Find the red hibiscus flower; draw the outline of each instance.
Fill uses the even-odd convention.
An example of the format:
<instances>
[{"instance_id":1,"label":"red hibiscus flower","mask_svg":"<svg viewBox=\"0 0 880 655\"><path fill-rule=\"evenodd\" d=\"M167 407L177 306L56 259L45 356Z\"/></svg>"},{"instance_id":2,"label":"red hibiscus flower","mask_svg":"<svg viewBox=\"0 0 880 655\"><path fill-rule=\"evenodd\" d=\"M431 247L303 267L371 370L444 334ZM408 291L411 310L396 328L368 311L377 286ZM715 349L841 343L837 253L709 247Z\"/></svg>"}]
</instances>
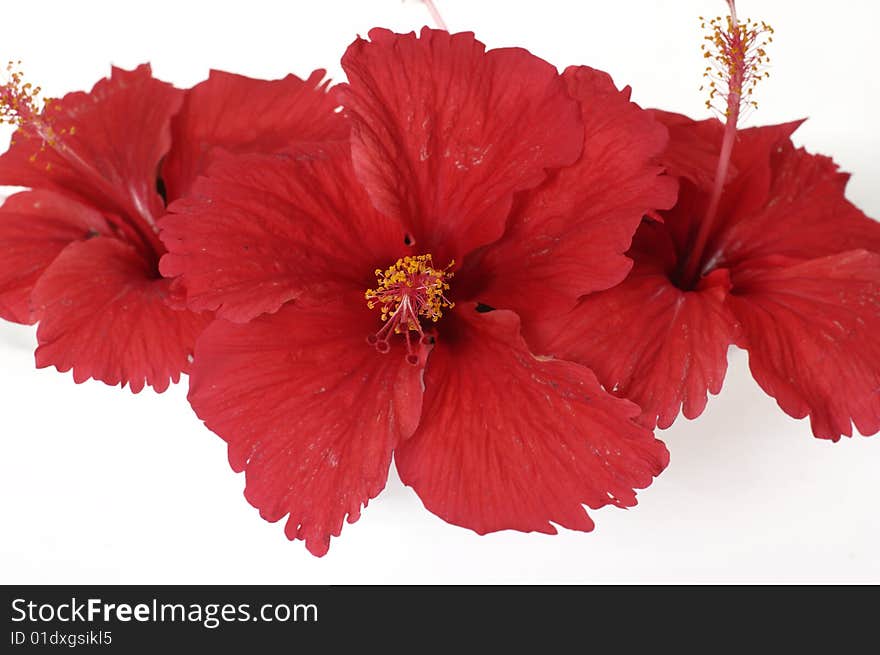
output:
<instances>
[{"instance_id":1,"label":"red hibiscus flower","mask_svg":"<svg viewBox=\"0 0 880 655\"><path fill-rule=\"evenodd\" d=\"M736 130L737 120L765 60L761 35L771 31L768 25L738 24L734 13L729 22L715 21L713 41L720 51L721 71L730 90L722 97L714 84L709 104L722 99L728 117L726 126L715 119L698 122L662 111L655 114L670 129L670 143L664 157L668 170L681 180L677 206L662 215L662 222L644 220L628 254L636 261L632 272L619 287L589 297L559 323L547 322L542 328L541 344L549 352L593 367L604 386L642 406L642 424L668 428L680 411L688 418L698 417L707 403L707 392L718 394L726 371L728 346L734 344L748 350L751 371L759 384L791 417L809 417L814 435L833 440L852 433L852 423L864 436L880 431L880 227L843 197L847 178L830 159L793 147L790 136L800 123Z\"/></svg>"},{"instance_id":2,"label":"red hibiscus flower","mask_svg":"<svg viewBox=\"0 0 880 655\"><path fill-rule=\"evenodd\" d=\"M152 77L148 64L131 71L116 69L88 93L72 93L36 111L33 92L12 69L10 82L0 89L0 117L19 126L9 150L0 157L0 184L32 188L9 198L0 211L0 317L29 325L39 320L36 365L72 369L76 383L92 378L140 391L146 384L161 392L178 379L191 357L194 340L212 317L174 306L172 283L160 277L157 263L166 250L158 237L157 221L165 212L165 201L181 197L218 151L244 152L294 149L314 141L347 137L347 129L321 83L322 70L305 82L292 76L271 83L214 71L207 80L186 93Z\"/></svg>"},{"instance_id":3,"label":"red hibiscus flower","mask_svg":"<svg viewBox=\"0 0 880 655\"><path fill-rule=\"evenodd\" d=\"M414 487L428 509L449 522L483 533L504 529L555 533L554 524L588 532L594 525L583 507L635 505L634 489L646 487L668 462L665 446L632 420L638 408L603 391L589 368L536 354L523 337L539 317L567 312L581 295L616 284L630 268L623 255L643 214L674 202L674 185L651 160L666 143L666 130L614 87L608 75L582 66L560 76L552 66L520 49L488 50L469 33L455 35L425 28L419 38L376 29L352 44L341 62L350 79L341 94L353 127L351 145L329 146L306 157L254 156L220 161L160 223L169 252L160 263L164 275L181 277L191 309L216 311L218 318L198 340L188 398L205 424L228 442L230 465L247 476L246 497L269 522L287 517L285 533L319 556L384 486L393 456L403 482Z\"/></svg>"}]
</instances>

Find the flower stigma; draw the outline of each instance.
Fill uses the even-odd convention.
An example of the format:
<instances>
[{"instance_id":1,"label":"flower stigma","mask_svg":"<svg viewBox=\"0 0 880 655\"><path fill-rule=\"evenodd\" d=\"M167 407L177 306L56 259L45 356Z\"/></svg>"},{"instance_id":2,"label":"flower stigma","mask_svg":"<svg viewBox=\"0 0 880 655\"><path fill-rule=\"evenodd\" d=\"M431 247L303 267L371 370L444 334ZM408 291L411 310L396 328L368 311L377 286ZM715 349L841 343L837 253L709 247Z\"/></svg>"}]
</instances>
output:
<instances>
[{"instance_id":1,"label":"flower stigma","mask_svg":"<svg viewBox=\"0 0 880 655\"><path fill-rule=\"evenodd\" d=\"M52 99L40 100L41 88L25 81L20 68L21 61L15 62L9 61L6 68L7 81L0 86L0 123L16 127L28 138L35 137L41 140L41 153L47 147L58 148L59 138L68 133L67 129L55 130L52 109L60 110L60 106L54 105ZM29 157L32 164L37 158L36 152ZM75 128L70 128L71 135ZM45 167L50 170L50 163Z\"/></svg>"},{"instance_id":2,"label":"flower stigma","mask_svg":"<svg viewBox=\"0 0 880 655\"><path fill-rule=\"evenodd\" d=\"M433 343L433 337L425 333L421 322L437 323L443 314L443 310L453 308L454 304L445 296L449 289L449 280L455 274L449 270L455 264L454 260L444 269L435 268L431 254L401 257L391 266L384 270L376 268L377 288L366 290L365 295L369 309L379 309L384 325L380 330L367 338L367 342L383 354L390 351L390 339L395 334L403 334L406 340L408 364L418 365L420 359L418 349ZM412 337L414 331L419 338Z\"/></svg>"}]
</instances>

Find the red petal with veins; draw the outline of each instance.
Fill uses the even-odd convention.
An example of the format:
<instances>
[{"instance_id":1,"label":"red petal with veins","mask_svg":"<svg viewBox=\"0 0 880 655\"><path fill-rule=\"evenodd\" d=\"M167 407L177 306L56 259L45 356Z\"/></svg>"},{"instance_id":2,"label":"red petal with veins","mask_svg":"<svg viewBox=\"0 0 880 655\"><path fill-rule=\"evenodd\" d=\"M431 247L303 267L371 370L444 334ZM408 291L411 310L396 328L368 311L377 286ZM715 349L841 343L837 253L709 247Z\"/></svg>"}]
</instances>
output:
<instances>
[{"instance_id":1,"label":"red petal with veins","mask_svg":"<svg viewBox=\"0 0 880 655\"><path fill-rule=\"evenodd\" d=\"M159 162L170 146L170 120L181 104L182 92L152 77L150 65L142 65L130 72L113 67L111 77L100 80L89 93L79 92L71 93L56 101L44 112L56 132L67 131L58 138L62 150L70 149L74 154L62 157L57 148L47 147L41 152L42 140L18 131L9 150L0 157L0 184L52 189L81 198L96 208L143 219L152 224L164 211L164 204L156 188Z\"/></svg>"},{"instance_id":2,"label":"red petal with veins","mask_svg":"<svg viewBox=\"0 0 880 655\"><path fill-rule=\"evenodd\" d=\"M369 31L371 41L355 40L341 60L351 85L341 87L342 102L352 117L352 145L355 167L378 210L401 221L413 234L417 247L441 260L460 259L474 248L497 240L502 235L515 192L534 187L544 180L546 169L575 163L582 149L583 135L578 106L569 96L555 67L519 48L488 50L470 33L455 34L424 28L419 39L414 33L399 36L381 28Z\"/></svg>"},{"instance_id":3,"label":"red petal with veins","mask_svg":"<svg viewBox=\"0 0 880 655\"><path fill-rule=\"evenodd\" d=\"M707 402L707 393L719 394L726 373L728 348L738 337L738 324L724 302L730 282L726 271L720 269L705 279L698 290L684 291L671 284L669 270L675 263L670 243L663 241L665 226L646 222L640 229L633 255L636 261L634 269L623 283L607 291L585 297L571 314L561 319L541 324L541 350L586 365L593 369L605 388L638 404L642 409L641 422L650 427L669 428L680 411L689 419L701 414Z\"/></svg>"},{"instance_id":4,"label":"red petal with veins","mask_svg":"<svg viewBox=\"0 0 880 655\"><path fill-rule=\"evenodd\" d=\"M770 194L771 186L775 172L775 163L772 158L773 154L786 145L791 143L790 137L803 121L794 121L788 123L750 128L738 131L731 158L732 165L740 172L735 179L729 182L723 193L719 212L722 219L715 231L721 232L726 225L740 217L747 217L759 212L773 200Z\"/></svg>"},{"instance_id":5,"label":"red petal with veins","mask_svg":"<svg viewBox=\"0 0 880 655\"><path fill-rule=\"evenodd\" d=\"M232 153L272 153L294 147L298 144L348 139L348 125L341 114L334 112L339 103L327 92L328 82L324 81L325 71L316 69L306 81L292 75L277 80L260 80L212 69L208 79L189 90L181 110L172 121L172 145L163 165L163 176L170 200L185 196L197 174L206 171L213 158L212 151L217 147Z\"/></svg>"},{"instance_id":6,"label":"red petal with veins","mask_svg":"<svg viewBox=\"0 0 880 655\"><path fill-rule=\"evenodd\" d=\"M41 317L37 334L39 346L36 352L37 367L55 366L61 372L73 369L74 381L79 383L93 377L111 385L128 385L135 394L148 384L160 393L186 369L195 339L208 322L210 317L169 308L165 303L170 281L153 277L152 267L134 247L115 238L99 237L69 244L41 276L33 292L33 305Z\"/></svg>"},{"instance_id":7,"label":"red petal with veins","mask_svg":"<svg viewBox=\"0 0 880 655\"><path fill-rule=\"evenodd\" d=\"M669 144L660 159L670 175L686 178L699 187L708 191L712 190L725 124L714 118L696 121L684 115L655 109L649 109L654 118L666 126L669 132ZM782 124L742 129L738 131L729 169L727 182L758 164L766 164L766 158L777 145L787 140L804 121L800 120Z\"/></svg>"},{"instance_id":8,"label":"red petal with veins","mask_svg":"<svg viewBox=\"0 0 880 655\"><path fill-rule=\"evenodd\" d=\"M715 119L695 121L683 116L654 110L653 114L669 128L670 138L669 145L660 159L671 174L682 178L678 202L674 208L662 215L682 254L688 252L709 204L723 133L723 125ZM790 141L790 136L802 122L796 121L784 124L745 129L737 132L726 185L719 209L719 219L709 240L705 259L710 259L708 252L716 252L714 263L727 262L724 243L720 239L721 231L740 217L748 217L760 212L771 200L769 195L773 173L771 166L771 155Z\"/></svg>"},{"instance_id":9,"label":"red petal with veins","mask_svg":"<svg viewBox=\"0 0 880 655\"><path fill-rule=\"evenodd\" d=\"M8 198L0 210L0 270L0 317L18 323L31 324L39 320L39 315L33 312L30 298L34 285L45 270L69 243L101 234L109 234L109 228L101 214L64 196L48 191L30 191L16 194Z\"/></svg>"},{"instance_id":10,"label":"red petal with veins","mask_svg":"<svg viewBox=\"0 0 880 655\"><path fill-rule=\"evenodd\" d=\"M794 262L778 259L752 263L734 271L733 279L735 291L730 303L745 329L745 344L750 354L750 368L759 385L790 415L799 418L809 415L814 436L835 441L852 434L852 422L864 436L880 431L880 255L863 251L852 251L804 262Z\"/></svg>"},{"instance_id":11,"label":"red petal with veins","mask_svg":"<svg viewBox=\"0 0 880 655\"><path fill-rule=\"evenodd\" d=\"M626 507L636 504L635 489L647 487L668 463L666 446L629 419L638 415L638 408L603 391L590 369L571 363L534 357L519 334L519 320L513 312L500 310L479 315L472 304L461 304L452 314L454 333L437 344L426 369L424 408L418 431L398 448L395 457L401 479L416 490L427 508L445 520L484 533L505 529L556 533L553 523L575 530L591 531L593 523L582 505L595 509L608 504Z\"/></svg>"},{"instance_id":12,"label":"red petal with veins","mask_svg":"<svg viewBox=\"0 0 880 655\"><path fill-rule=\"evenodd\" d=\"M633 262L624 255L643 216L655 209L669 209L675 202L677 186L673 179L659 174L661 170L653 161L667 143L667 130L629 99L629 88L619 92L607 74L587 67L571 67L563 74L570 94L579 101L585 130L583 154L576 164L559 170L540 187L523 195L516 204L503 239L488 247L479 268L488 285L478 293L479 299L492 307L512 309L519 314L527 331L532 322L544 316L568 312L582 295L614 286L626 276Z\"/></svg>"},{"instance_id":13,"label":"red petal with veins","mask_svg":"<svg viewBox=\"0 0 880 655\"><path fill-rule=\"evenodd\" d=\"M807 259L827 256L859 248L880 253L880 224L865 215L844 198L844 189L849 176L840 172L837 165L828 157L812 155L801 149L796 149L787 139L774 147L769 158L771 174L769 188L765 201L760 208L747 212L738 211L728 220L727 227L717 241L725 261L731 264L771 256L782 256Z\"/></svg>"},{"instance_id":14,"label":"red petal with veins","mask_svg":"<svg viewBox=\"0 0 880 655\"><path fill-rule=\"evenodd\" d=\"M344 282L363 291L375 285L374 268L395 261L404 248L404 228L376 212L354 174L347 146L328 145L322 158L292 158L283 155L228 157L214 167L209 178L199 178L192 195L169 206L170 213L161 221L162 238L169 251L160 262L161 272L168 277L180 276L187 291L188 305L193 310L217 310L218 317L243 323L263 313L275 312L286 302L299 298L308 290Z\"/></svg>"},{"instance_id":15,"label":"red petal with veins","mask_svg":"<svg viewBox=\"0 0 880 655\"><path fill-rule=\"evenodd\" d=\"M346 515L350 523L356 521L363 507L384 488L394 446L411 434L418 422L422 397L422 367L406 364L401 339L390 353L380 355L365 343L366 334L375 327L376 315L367 309L362 293L353 292L318 302L311 298L241 326L217 320L199 339L191 379L189 399L200 418L229 444L229 461L234 470L247 472L246 498L271 522L287 517L285 532L289 539L302 539L311 553L320 557L328 551L331 535L339 536Z\"/></svg>"},{"instance_id":16,"label":"red petal with veins","mask_svg":"<svg viewBox=\"0 0 880 655\"><path fill-rule=\"evenodd\" d=\"M668 145L661 158L661 162L669 174L676 177L684 177L699 187L710 190L713 184L723 133L723 124L716 119L696 121L684 115L655 109L647 110L660 122L667 127L669 135ZM730 166L730 176L735 175L737 170L735 165Z\"/></svg>"}]
</instances>

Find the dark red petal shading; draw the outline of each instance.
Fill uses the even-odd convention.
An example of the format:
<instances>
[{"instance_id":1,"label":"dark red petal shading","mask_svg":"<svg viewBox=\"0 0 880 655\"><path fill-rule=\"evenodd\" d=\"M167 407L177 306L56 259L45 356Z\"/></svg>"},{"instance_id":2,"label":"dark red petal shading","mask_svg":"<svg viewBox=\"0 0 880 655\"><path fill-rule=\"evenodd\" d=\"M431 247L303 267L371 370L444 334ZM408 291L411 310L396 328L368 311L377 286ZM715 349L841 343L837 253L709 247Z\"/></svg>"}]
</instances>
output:
<instances>
[{"instance_id":1,"label":"dark red petal shading","mask_svg":"<svg viewBox=\"0 0 880 655\"><path fill-rule=\"evenodd\" d=\"M139 218L150 224L164 212L164 203L157 190L157 173L160 160L170 147L170 119L182 102L182 91L152 77L150 66L145 63L131 72L113 67L111 77L100 80L89 93L79 92L68 94L47 109L57 133L63 129L68 132L60 137L60 149L47 147L41 153L42 141L35 137L28 138L20 129L13 138L13 145L0 158L0 184L51 189L81 198L96 208ZM62 157L58 149L74 153Z\"/></svg>"},{"instance_id":2,"label":"dark red petal shading","mask_svg":"<svg viewBox=\"0 0 880 655\"><path fill-rule=\"evenodd\" d=\"M30 299L33 288L39 278L60 252L71 242L111 232L102 214L64 196L48 191L27 191L10 196L0 209L0 305L0 317L17 323L32 324L40 318L32 310Z\"/></svg>"},{"instance_id":3,"label":"dark red petal shading","mask_svg":"<svg viewBox=\"0 0 880 655\"><path fill-rule=\"evenodd\" d=\"M328 551L331 535L339 536L346 515L350 524L359 518L361 509L384 488L393 448L416 428L422 402L421 368L406 363L401 338L389 354L379 355L364 339L376 320L375 313L367 310L362 295L354 292L319 303L309 301L285 306L275 314L263 316L244 326L216 320L199 339L191 377L189 399L200 418L229 444L229 460L233 470L247 472L246 498L272 523L288 516L285 532L289 539L302 539L311 553L319 557Z\"/></svg>"},{"instance_id":4,"label":"dark red petal shading","mask_svg":"<svg viewBox=\"0 0 880 655\"><path fill-rule=\"evenodd\" d=\"M208 169L215 146L236 154L279 152L296 144L347 139L349 134L347 123L341 114L334 112L339 103L327 92L329 82L324 81L325 71L316 69L306 81L292 75L277 80L260 80L213 69L206 80L189 90L181 110L172 120L172 145L163 165L163 176L170 200L179 198L187 193L197 174Z\"/></svg>"},{"instance_id":5,"label":"dark red petal shading","mask_svg":"<svg viewBox=\"0 0 880 655\"><path fill-rule=\"evenodd\" d=\"M787 139L774 148L769 158L770 182L765 202L755 211L739 212L728 221L728 227L718 242L718 248L724 252L724 261L732 264L771 256L781 256L806 259L817 258L857 249L880 252L880 224L869 218L844 198L844 189L849 176L840 172L836 164L828 157L809 154L802 149L796 149Z\"/></svg>"},{"instance_id":6,"label":"dark red petal shading","mask_svg":"<svg viewBox=\"0 0 880 655\"><path fill-rule=\"evenodd\" d=\"M578 106L568 95L555 67L519 48L488 50L470 33L455 34L424 28L419 39L414 33L399 36L381 28L369 31L370 42L358 38L349 48L341 61L351 85L341 87L341 98L352 119L352 148L356 171L380 211L401 221L412 232L418 248L433 253L436 261L461 258L476 247L495 241L502 235L514 193L538 185L545 177L545 169L571 164L580 156L583 140Z\"/></svg>"},{"instance_id":7,"label":"dark red petal shading","mask_svg":"<svg viewBox=\"0 0 880 655\"><path fill-rule=\"evenodd\" d=\"M417 432L397 449L395 457L402 481L414 488L428 509L445 520L484 533L505 529L556 533L555 524L582 531L590 531L594 524L582 505L596 509L610 503L624 508L636 504L635 489L647 487L669 462L665 445L629 419L638 414L638 408L603 391L591 370L573 363L534 357L519 334L519 320L513 312L501 310L479 315L471 303L459 305L450 319L456 321L454 338L438 342L426 368L424 409Z\"/></svg>"},{"instance_id":8,"label":"dark red petal shading","mask_svg":"<svg viewBox=\"0 0 880 655\"><path fill-rule=\"evenodd\" d=\"M809 261L779 265L761 262L734 272L731 306L744 328L752 373L764 391L773 397L787 414L799 419L809 415L814 436L835 441L852 434L852 422L864 436L880 431L880 255L863 251L852 251Z\"/></svg>"},{"instance_id":9,"label":"dark red petal shading","mask_svg":"<svg viewBox=\"0 0 880 655\"><path fill-rule=\"evenodd\" d=\"M166 277L181 276L191 310L217 310L218 317L243 323L263 313L275 312L286 302L299 298L307 291L338 284L358 287L362 292L375 285L374 269L392 264L404 249L404 228L377 213L354 175L347 146L328 146L324 158L292 158L281 155L228 157L213 167L210 178L199 178L192 195L169 206L170 213L161 222L161 236L169 252L160 261L160 269Z\"/></svg>"},{"instance_id":10,"label":"dark red petal shading","mask_svg":"<svg viewBox=\"0 0 880 655\"><path fill-rule=\"evenodd\" d=\"M684 291L673 285L668 274L669 259L662 261L663 243L644 239L645 232L661 233L666 226L646 223L640 230L641 252L634 253L636 265L625 281L612 289L585 297L569 315L543 322L539 327L540 335L536 340L542 351L589 366L607 389L638 404L642 409L640 422L649 427L669 428L680 411L689 419L697 417L705 408L708 393L719 394L726 372L728 347L736 341L739 332L736 320L724 304L730 282L726 270L719 270L706 278L698 290Z\"/></svg>"},{"instance_id":11,"label":"dark red petal shading","mask_svg":"<svg viewBox=\"0 0 880 655\"><path fill-rule=\"evenodd\" d=\"M133 246L113 238L99 237L69 244L42 275L33 292L33 303L41 318L37 334L39 346L36 352L36 367L54 366L62 372L72 369L75 382L80 383L91 377L112 385L128 385L135 394L148 385L161 393L187 368L196 338L209 321L211 316L170 309L165 302L171 281L154 278L151 266Z\"/></svg>"},{"instance_id":12,"label":"dark red petal shading","mask_svg":"<svg viewBox=\"0 0 880 655\"><path fill-rule=\"evenodd\" d=\"M629 271L633 262L622 254L629 249L634 233L644 215L655 209L669 209L675 203L677 186L672 178L658 175L662 171L652 160L666 146L667 130L647 113L629 101L629 89L618 91L608 74L584 66L568 68L563 75L570 94L580 102L585 132L583 154L576 164L559 170L538 189L524 193L515 205L504 238L488 247L479 269L489 284L479 294L479 299L492 307L512 309L519 314L526 329L542 315L556 315L569 311L581 295L611 287L621 281Z\"/></svg>"}]
</instances>

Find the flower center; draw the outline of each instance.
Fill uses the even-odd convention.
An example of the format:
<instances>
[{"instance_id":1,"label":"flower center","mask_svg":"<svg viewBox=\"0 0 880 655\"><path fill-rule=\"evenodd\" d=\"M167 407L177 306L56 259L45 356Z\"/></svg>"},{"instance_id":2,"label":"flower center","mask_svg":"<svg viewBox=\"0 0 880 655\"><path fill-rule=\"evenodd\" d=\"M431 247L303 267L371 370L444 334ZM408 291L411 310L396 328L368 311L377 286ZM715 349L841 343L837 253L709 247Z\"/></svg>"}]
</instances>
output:
<instances>
[{"instance_id":1,"label":"flower center","mask_svg":"<svg viewBox=\"0 0 880 655\"><path fill-rule=\"evenodd\" d=\"M366 340L381 353L390 352L390 338L397 333L405 336L407 350L407 361L415 366L419 361L418 349L433 342L433 337L425 334L421 321L435 323L442 317L444 309L450 309L455 306L445 295L449 288L448 280L455 275L449 270L454 264L454 260L444 269L435 269L431 253L417 256L407 256L398 260L385 270L376 269L377 287L366 291L365 296L369 309L379 309L384 326Z\"/></svg>"}]
</instances>

